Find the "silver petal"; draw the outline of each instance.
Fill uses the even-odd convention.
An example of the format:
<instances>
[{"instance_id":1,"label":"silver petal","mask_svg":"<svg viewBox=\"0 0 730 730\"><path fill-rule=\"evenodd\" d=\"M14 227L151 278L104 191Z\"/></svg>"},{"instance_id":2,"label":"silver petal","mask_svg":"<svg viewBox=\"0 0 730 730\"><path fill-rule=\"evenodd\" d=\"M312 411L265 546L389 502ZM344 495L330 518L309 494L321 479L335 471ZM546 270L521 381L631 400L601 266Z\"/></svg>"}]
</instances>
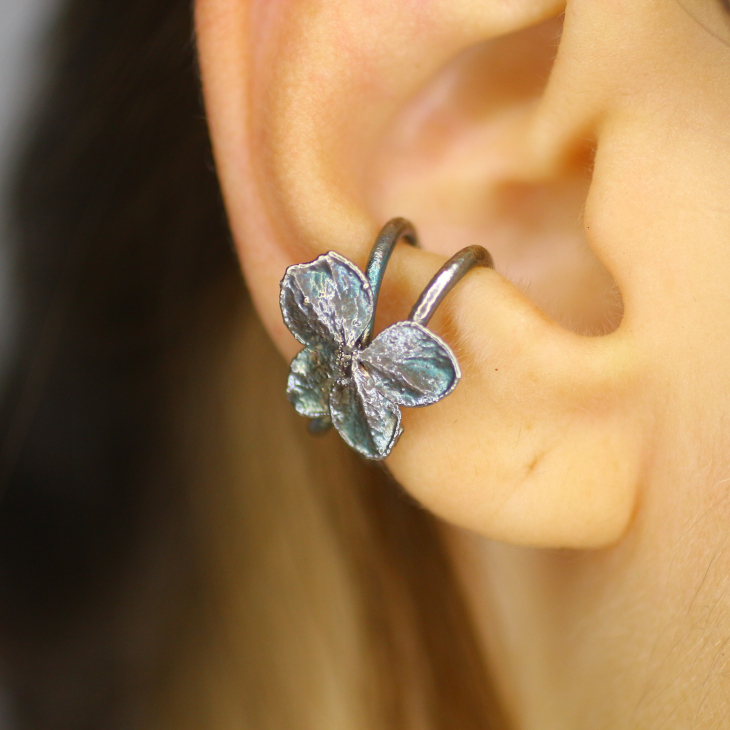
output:
<instances>
[{"instance_id":1,"label":"silver petal","mask_svg":"<svg viewBox=\"0 0 730 730\"><path fill-rule=\"evenodd\" d=\"M366 458L376 460L382 460L386 458L402 433L400 409L380 393L369 376L355 365L353 369L353 377L335 383L330 396L330 410L333 423L346 443Z\"/></svg>"},{"instance_id":2,"label":"silver petal","mask_svg":"<svg viewBox=\"0 0 730 730\"><path fill-rule=\"evenodd\" d=\"M298 354L291 363L286 392L287 397L299 414L311 418L318 418L329 414L329 395L332 385L332 368L329 353L323 350L307 347Z\"/></svg>"},{"instance_id":3,"label":"silver petal","mask_svg":"<svg viewBox=\"0 0 730 730\"><path fill-rule=\"evenodd\" d=\"M379 334L371 344L358 355L360 362L371 376L376 388L394 403L410 407L423 406L433 404L453 391L461 376L459 365L451 349L437 336L421 325L410 321L402 321L389 327Z\"/></svg>"},{"instance_id":4,"label":"silver petal","mask_svg":"<svg viewBox=\"0 0 730 730\"><path fill-rule=\"evenodd\" d=\"M370 285L362 272L349 260L334 252L329 252L310 262L289 267L281 283L280 304L284 321L292 333L303 345L322 346L332 349L342 346L352 349L365 330L372 316L374 305Z\"/></svg>"}]
</instances>

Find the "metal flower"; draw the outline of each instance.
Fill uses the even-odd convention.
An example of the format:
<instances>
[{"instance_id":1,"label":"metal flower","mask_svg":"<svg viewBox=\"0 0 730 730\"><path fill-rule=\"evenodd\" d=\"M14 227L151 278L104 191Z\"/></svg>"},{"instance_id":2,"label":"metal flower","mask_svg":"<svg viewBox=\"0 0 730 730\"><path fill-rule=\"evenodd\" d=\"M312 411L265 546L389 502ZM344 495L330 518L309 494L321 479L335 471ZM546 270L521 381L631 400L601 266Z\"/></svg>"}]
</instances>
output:
<instances>
[{"instance_id":1,"label":"metal flower","mask_svg":"<svg viewBox=\"0 0 730 730\"><path fill-rule=\"evenodd\" d=\"M400 406L416 407L432 404L449 394L458 383L460 372L455 356L442 340L420 324L412 321L399 322L385 329L369 344L365 343L375 311L374 295L366 276L349 260L333 251L307 263L289 267L281 283L280 303L284 322L297 340L305 346L292 362L287 385L287 397L301 415L316 419L329 418L344 440L367 459L381 460L387 457L402 432Z\"/></svg>"}]
</instances>

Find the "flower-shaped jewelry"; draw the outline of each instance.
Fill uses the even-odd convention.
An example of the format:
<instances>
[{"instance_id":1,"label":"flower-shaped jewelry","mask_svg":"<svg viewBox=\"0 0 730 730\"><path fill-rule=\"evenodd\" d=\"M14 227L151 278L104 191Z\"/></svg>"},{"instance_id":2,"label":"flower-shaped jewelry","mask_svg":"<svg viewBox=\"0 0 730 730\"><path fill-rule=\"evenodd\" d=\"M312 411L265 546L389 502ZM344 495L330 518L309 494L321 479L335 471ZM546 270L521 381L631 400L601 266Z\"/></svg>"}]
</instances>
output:
<instances>
[{"instance_id":1,"label":"flower-shaped jewelry","mask_svg":"<svg viewBox=\"0 0 730 730\"><path fill-rule=\"evenodd\" d=\"M457 360L448 345L424 326L440 301L466 270L482 262L462 264L456 273L452 259L436 276L419 300L409 320L398 322L388 327L370 342L380 279L395 240L390 240L386 255L374 267L372 255L367 277L350 261L336 252L327 252L311 262L288 267L281 284L280 304L284 322L297 340L306 346L292 361L287 386L287 397L301 415L329 424L329 419L347 443L367 459L385 460L402 432L400 406L417 407L433 404L453 391L461 375Z\"/></svg>"}]
</instances>

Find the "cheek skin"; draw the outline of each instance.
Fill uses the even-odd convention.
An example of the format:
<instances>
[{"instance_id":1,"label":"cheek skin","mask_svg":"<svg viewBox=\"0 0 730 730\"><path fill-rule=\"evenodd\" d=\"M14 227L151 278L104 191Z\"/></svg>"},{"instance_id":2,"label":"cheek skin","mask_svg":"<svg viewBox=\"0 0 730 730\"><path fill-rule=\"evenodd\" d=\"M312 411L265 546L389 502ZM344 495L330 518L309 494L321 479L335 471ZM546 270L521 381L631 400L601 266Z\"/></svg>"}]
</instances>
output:
<instances>
[{"instance_id":1,"label":"cheek skin","mask_svg":"<svg viewBox=\"0 0 730 730\"><path fill-rule=\"evenodd\" d=\"M638 354L651 376L645 385L653 391L652 408L657 429L655 450L676 450L678 438L686 449L688 441L696 438L695 449L724 451L729 444L725 429L716 428L728 406L728 371L725 365L730 354L730 299L725 274L730 266L730 206L726 202L730 179L730 48L711 36L672 1L662 4L663 14L635 20L634 25L645 29L635 44L642 50L625 49L626 66L614 81L617 88L634 89L626 104L601 120L593 183L585 212L587 232L595 251L609 259L625 299L625 324L640 345ZM726 458L717 468L727 468Z\"/></svg>"},{"instance_id":2,"label":"cheek skin","mask_svg":"<svg viewBox=\"0 0 730 730\"><path fill-rule=\"evenodd\" d=\"M598 3L576 2L569 9L563 46L536 130L539 142L569 116L573 129L595 125L598 148L585 218L586 234L592 247L615 275L624 297L626 311L620 328L637 342L635 356L643 375L639 394L651 436L644 460L642 486L633 526L617 546L608 550L557 555L480 541L460 534L457 550L484 632L506 696L514 698L514 712L528 728L723 727L727 721L728 659L724 650L730 628L727 586L730 567L726 537L730 516L728 489L730 470L730 292L728 274L730 267L730 49L698 24L674 2ZM577 105L593 74L596 103ZM559 74L569 70L572 77L561 86ZM568 67L570 54L585 63Z\"/></svg>"}]
</instances>

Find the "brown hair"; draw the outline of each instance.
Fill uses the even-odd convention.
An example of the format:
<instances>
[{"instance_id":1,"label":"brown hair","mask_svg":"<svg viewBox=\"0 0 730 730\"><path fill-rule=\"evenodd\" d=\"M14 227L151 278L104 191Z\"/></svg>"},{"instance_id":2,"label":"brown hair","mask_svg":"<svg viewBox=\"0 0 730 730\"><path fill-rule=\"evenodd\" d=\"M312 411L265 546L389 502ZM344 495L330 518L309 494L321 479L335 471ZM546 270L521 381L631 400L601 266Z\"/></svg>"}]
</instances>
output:
<instances>
[{"instance_id":1,"label":"brown hair","mask_svg":"<svg viewBox=\"0 0 730 730\"><path fill-rule=\"evenodd\" d=\"M333 437L311 439L282 396L286 369L254 316L233 255L215 176L199 97L189 3L176 0L70 0L55 31L50 62L53 69L16 185L17 273L22 319L13 376L5 389L0 472L4 494L0 517L0 614L8 680L21 726L48 730L133 726L298 730L311 727L469 730L504 727L465 604L435 519L407 498L384 471L360 462Z\"/></svg>"}]
</instances>

